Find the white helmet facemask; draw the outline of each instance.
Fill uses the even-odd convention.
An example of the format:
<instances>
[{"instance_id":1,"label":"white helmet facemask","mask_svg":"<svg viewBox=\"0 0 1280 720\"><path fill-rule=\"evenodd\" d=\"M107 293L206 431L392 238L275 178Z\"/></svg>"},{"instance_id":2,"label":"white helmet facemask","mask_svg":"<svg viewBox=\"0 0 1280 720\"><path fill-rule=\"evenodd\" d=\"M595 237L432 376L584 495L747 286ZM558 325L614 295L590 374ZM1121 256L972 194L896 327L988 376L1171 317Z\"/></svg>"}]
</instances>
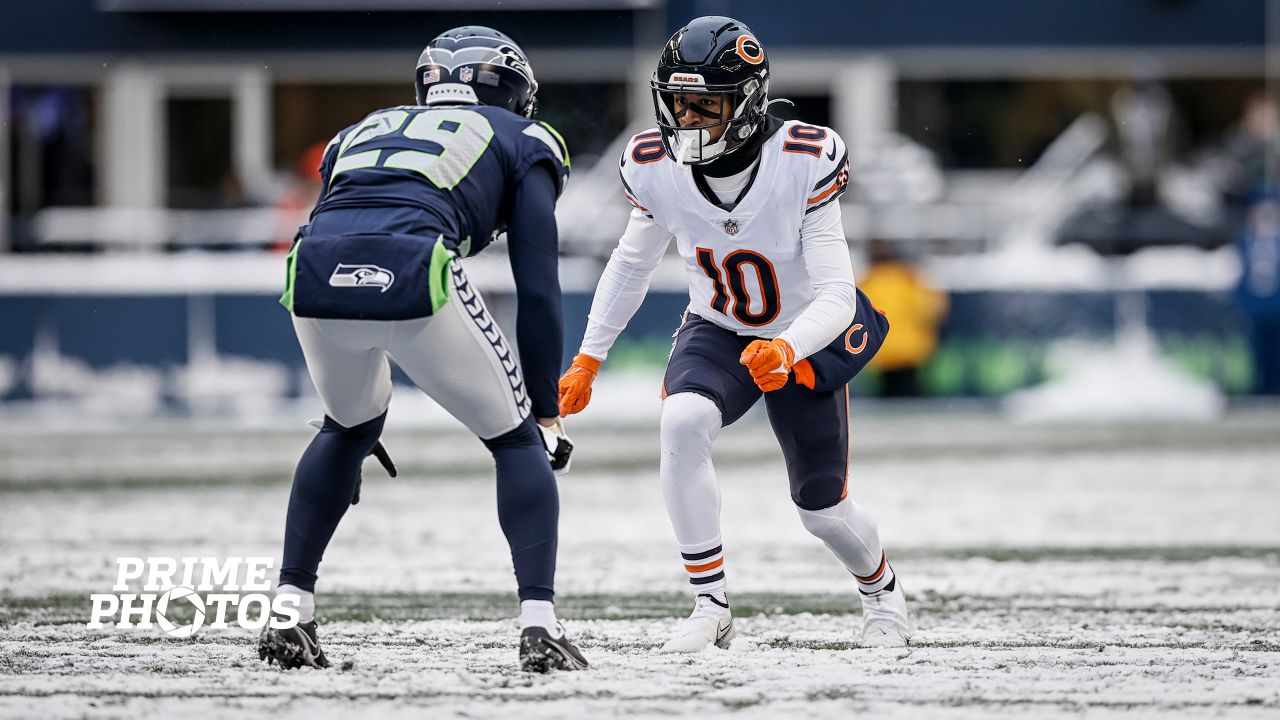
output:
<instances>
[{"instance_id":1,"label":"white helmet facemask","mask_svg":"<svg viewBox=\"0 0 1280 720\"><path fill-rule=\"evenodd\" d=\"M737 95L696 85L687 85L654 89L655 104L658 109L660 124L663 128L673 159L684 166L706 163L734 149L756 129L758 122L744 121L754 95L762 86L753 81L748 83L746 93ZM692 113L712 122L705 125L685 128L680 126L679 119L674 112L674 97L680 93L695 94L721 94L725 102L733 102L734 106L732 116L721 121L718 116L693 105L688 105L681 111L681 118L686 113ZM719 138L713 143L711 130L718 127L723 128Z\"/></svg>"},{"instance_id":2,"label":"white helmet facemask","mask_svg":"<svg viewBox=\"0 0 1280 720\"><path fill-rule=\"evenodd\" d=\"M728 150L727 132L722 134L720 139L714 143L710 141L711 133L707 128L689 128L674 131L675 137L675 161L681 164L697 164L714 158Z\"/></svg>"}]
</instances>

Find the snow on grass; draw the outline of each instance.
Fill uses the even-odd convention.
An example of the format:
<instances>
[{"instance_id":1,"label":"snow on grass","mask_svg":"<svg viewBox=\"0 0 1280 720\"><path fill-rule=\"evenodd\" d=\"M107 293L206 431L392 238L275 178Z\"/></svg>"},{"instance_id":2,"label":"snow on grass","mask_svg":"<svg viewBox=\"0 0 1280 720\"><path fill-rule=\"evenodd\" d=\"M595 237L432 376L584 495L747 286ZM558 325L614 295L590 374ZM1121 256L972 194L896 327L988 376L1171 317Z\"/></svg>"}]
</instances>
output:
<instances>
[{"instance_id":1,"label":"snow on grass","mask_svg":"<svg viewBox=\"0 0 1280 720\"><path fill-rule=\"evenodd\" d=\"M859 608L854 584L819 542L805 533L789 501L785 472L765 425L749 422L726 431L718 448L728 575L740 633L732 649L676 658L653 652L688 607L685 583L657 484L655 432L583 427L575 471L561 480L560 611L594 666L585 673L530 678L515 671L514 582L494 510L493 483L479 443L457 435L402 431L387 438L406 471L395 481L368 465L362 503L348 512L320 571L322 639L338 668L284 673L257 663L251 631L207 631L190 640L173 640L149 630L87 630L88 593L109 591L118 555L278 556L292 464L308 439L305 431L269 435L154 427L144 433L28 433L0 438L0 717L264 716L513 717L663 716L951 718L1030 717L1276 717L1280 712L1280 467L1276 417L1248 415L1196 426L1006 426L989 417L890 416L856 419L850 494L874 511L910 601L919 636L909 652L858 648Z\"/></svg>"}]
</instances>

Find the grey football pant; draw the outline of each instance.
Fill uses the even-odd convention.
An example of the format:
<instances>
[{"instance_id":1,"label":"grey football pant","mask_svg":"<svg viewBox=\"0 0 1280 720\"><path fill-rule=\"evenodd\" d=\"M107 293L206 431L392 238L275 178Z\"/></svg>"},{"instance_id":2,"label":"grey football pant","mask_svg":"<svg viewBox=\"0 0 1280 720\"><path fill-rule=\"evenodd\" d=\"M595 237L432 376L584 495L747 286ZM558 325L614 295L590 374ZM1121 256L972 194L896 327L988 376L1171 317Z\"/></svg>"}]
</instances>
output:
<instances>
[{"instance_id":1,"label":"grey football pant","mask_svg":"<svg viewBox=\"0 0 1280 720\"><path fill-rule=\"evenodd\" d=\"M516 357L477 291L469 283L459 261L452 262L450 298L434 316L410 320L382 321L293 317L294 325L310 374L328 416L348 429L384 414L391 400L390 357L419 388L482 439L493 439L516 428L529 413L529 400Z\"/></svg>"}]
</instances>

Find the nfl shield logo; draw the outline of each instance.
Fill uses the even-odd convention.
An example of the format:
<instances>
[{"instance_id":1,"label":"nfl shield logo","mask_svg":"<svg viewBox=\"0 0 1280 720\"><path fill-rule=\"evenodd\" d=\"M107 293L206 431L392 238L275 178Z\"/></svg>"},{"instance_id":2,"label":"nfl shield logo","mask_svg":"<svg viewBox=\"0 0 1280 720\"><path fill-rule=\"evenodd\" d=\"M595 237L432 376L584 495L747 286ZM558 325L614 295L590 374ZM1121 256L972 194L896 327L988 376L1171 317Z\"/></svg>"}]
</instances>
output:
<instances>
[{"instance_id":1,"label":"nfl shield logo","mask_svg":"<svg viewBox=\"0 0 1280 720\"><path fill-rule=\"evenodd\" d=\"M473 68L469 67L464 67L459 72L459 80L464 83L469 83L472 81L474 74Z\"/></svg>"},{"instance_id":2,"label":"nfl shield logo","mask_svg":"<svg viewBox=\"0 0 1280 720\"><path fill-rule=\"evenodd\" d=\"M728 219L723 222L723 229L725 233L731 236L736 235L739 230L739 225L734 219Z\"/></svg>"}]
</instances>

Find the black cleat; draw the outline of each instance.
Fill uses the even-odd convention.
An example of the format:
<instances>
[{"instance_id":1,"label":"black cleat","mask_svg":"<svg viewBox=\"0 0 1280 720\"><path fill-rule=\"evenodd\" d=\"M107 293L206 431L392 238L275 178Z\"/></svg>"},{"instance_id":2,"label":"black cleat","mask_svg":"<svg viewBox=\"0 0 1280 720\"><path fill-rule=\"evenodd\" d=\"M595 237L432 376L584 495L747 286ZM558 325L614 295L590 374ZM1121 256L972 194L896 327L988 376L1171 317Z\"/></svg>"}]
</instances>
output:
<instances>
[{"instance_id":1,"label":"black cleat","mask_svg":"<svg viewBox=\"0 0 1280 720\"><path fill-rule=\"evenodd\" d=\"M305 623L298 623L295 627L279 630L271 628L270 624L265 625L258 641L258 651L261 660L266 660L268 664L277 663L285 670L302 667L327 668L330 664L318 642L317 625L315 621Z\"/></svg>"},{"instance_id":2,"label":"black cleat","mask_svg":"<svg viewBox=\"0 0 1280 720\"><path fill-rule=\"evenodd\" d=\"M588 668L588 662L564 633L558 638L553 638L545 628L535 626L524 629L521 635L519 651L520 669L526 672L547 673L553 670L582 670Z\"/></svg>"}]
</instances>

